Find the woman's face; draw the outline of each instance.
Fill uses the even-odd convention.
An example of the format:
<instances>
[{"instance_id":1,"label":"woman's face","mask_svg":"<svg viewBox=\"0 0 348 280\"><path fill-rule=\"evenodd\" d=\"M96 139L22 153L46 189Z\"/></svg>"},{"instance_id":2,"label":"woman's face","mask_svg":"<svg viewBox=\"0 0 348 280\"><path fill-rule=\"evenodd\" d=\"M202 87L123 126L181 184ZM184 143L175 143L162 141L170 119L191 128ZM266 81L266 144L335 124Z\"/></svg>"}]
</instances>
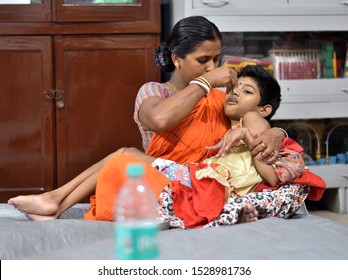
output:
<instances>
[{"instance_id":1,"label":"woman's face","mask_svg":"<svg viewBox=\"0 0 348 280\"><path fill-rule=\"evenodd\" d=\"M212 41L210 40L203 41L200 45L198 45L195 51L186 55L184 59L179 58L180 68L180 74L183 80L188 84L192 80L197 77L202 75L209 71L210 71L218 67L221 48L221 41L217 39Z\"/></svg>"}]
</instances>

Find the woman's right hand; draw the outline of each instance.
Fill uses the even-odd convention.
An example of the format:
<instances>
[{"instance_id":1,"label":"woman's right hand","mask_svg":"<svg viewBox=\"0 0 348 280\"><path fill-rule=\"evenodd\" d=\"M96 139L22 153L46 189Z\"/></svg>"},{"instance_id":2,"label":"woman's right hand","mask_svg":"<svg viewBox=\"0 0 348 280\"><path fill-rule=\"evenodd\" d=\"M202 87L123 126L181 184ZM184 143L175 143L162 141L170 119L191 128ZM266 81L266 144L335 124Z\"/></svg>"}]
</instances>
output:
<instances>
[{"instance_id":1,"label":"woman's right hand","mask_svg":"<svg viewBox=\"0 0 348 280\"><path fill-rule=\"evenodd\" d=\"M229 152L231 148L237 146L237 145L244 137L247 132L246 128L241 127L233 130L228 130L220 141L216 144L212 146L205 147L209 150L218 150L216 154L215 153L215 157L223 157Z\"/></svg>"},{"instance_id":2,"label":"woman's right hand","mask_svg":"<svg viewBox=\"0 0 348 280\"><path fill-rule=\"evenodd\" d=\"M221 66L202 75L205 79L207 79L213 88L218 87L226 87L226 93L229 93L237 84L237 80L238 80L236 71L233 69L229 67L225 66Z\"/></svg>"}]
</instances>

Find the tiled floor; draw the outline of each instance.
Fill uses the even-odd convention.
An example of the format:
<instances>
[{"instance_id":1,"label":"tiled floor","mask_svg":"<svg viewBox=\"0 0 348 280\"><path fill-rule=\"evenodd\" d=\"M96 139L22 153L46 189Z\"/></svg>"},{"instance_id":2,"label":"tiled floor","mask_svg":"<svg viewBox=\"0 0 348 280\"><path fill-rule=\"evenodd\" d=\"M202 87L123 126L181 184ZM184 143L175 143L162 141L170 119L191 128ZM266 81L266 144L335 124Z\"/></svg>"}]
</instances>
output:
<instances>
[{"instance_id":1,"label":"tiled floor","mask_svg":"<svg viewBox=\"0 0 348 280\"><path fill-rule=\"evenodd\" d=\"M309 210L310 214L311 214L327 218L331 219L343 224L348 225L348 214L340 214L336 213L326 210Z\"/></svg>"}]
</instances>

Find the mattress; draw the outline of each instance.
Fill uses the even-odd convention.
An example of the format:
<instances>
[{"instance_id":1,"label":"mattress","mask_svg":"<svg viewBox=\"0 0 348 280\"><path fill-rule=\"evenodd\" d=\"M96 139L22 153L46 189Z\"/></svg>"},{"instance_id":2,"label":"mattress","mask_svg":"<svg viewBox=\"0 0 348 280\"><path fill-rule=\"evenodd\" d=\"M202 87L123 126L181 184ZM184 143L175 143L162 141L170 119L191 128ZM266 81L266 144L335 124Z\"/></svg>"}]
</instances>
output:
<instances>
[{"instance_id":1,"label":"mattress","mask_svg":"<svg viewBox=\"0 0 348 280\"><path fill-rule=\"evenodd\" d=\"M328 219L312 215L302 209L293 218L285 220L273 217L260 220L256 222L210 228L192 229L169 229L163 226L158 236L158 242L160 251L158 259L167 260L265 260L348 260L348 226L336 222ZM112 260L118 257L114 249L114 243L115 237L113 223L104 221L87 221L82 218L89 204L78 204L63 213L60 219L44 221L32 221L24 214L7 204L0 204L0 260L23 260L27 259L38 260Z\"/></svg>"}]
</instances>

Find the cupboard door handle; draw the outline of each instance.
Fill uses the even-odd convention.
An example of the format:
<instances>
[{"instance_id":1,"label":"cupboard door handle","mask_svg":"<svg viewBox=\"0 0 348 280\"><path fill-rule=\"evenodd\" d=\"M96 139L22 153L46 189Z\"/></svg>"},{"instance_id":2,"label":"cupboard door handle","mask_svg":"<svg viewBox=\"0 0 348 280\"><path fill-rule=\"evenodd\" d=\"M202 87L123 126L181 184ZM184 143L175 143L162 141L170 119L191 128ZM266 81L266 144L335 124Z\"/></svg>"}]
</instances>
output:
<instances>
[{"instance_id":1,"label":"cupboard door handle","mask_svg":"<svg viewBox=\"0 0 348 280\"><path fill-rule=\"evenodd\" d=\"M55 90L49 89L51 90L46 90L48 91L42 94L45 95L48 100L56 99L55 98Z\"/></svg>"},{"instance_id":2,"label":"cupboard door handle","mask_svg":"<svg viewBox=\"0 0 348 280\"><path fill-rule=\"evenodd\" d=\"M341 91L345 92L343 93L348 93L348 88L341 88Z\"/></svg>"},{"instance_id":3,"label":"cupboard door handle","mask_svg":"<svg viewBox=\"0 0 348 280\"><path fill-rule=\"evenodd\" d=\"M63 100L61 99L57 101L56 102L56 106L59 110L60 109L64 108L65 104Z\"/></svg>"},{"instance_id":4,"label":"cupboard door handle","mask_svg":"<svg viewBox=\"0 0 348 280\"><path fill-rule=\"evenodd\" d=\"M65 105L64 100L64 92L61 90L57 90L51 89L44 93L44 94L48 100L55 100L57 109L61 109L64 108Z\"/></svg>"},{"instance_id":5,"label":"cupboard door handle","mask_svg":"<svg viewBox=\"0 0 348 280\"><path fill-rule=\"evenodd\" d=\"M202 4L203 4L209 7L218 8L229 4L230 2L231 1L225 0L226 1L220 0L222 1L206 0L202 0Z\"/></svg>"},{"instance_id":6,"label":"cupboard door handle","mask_svg":"<svg viewBox=\"0 0 348 280\"><path fill-rule=\"evenodd\" d=\"M65 105L64 100L64 92L61 90L55 90L55 94L56 106L59 110L60 109L64 108Z\"/></svg>"},{"instance_id":7,"label":"cupboard door handle","mask_svg":"<svg viewBox=\"0 0 348 280\"><path fill-rule=\"evenodd\" d=\"M348 1L342 1L341 4L347 6L348 6Z\"/></svg>"}]
</instances>

